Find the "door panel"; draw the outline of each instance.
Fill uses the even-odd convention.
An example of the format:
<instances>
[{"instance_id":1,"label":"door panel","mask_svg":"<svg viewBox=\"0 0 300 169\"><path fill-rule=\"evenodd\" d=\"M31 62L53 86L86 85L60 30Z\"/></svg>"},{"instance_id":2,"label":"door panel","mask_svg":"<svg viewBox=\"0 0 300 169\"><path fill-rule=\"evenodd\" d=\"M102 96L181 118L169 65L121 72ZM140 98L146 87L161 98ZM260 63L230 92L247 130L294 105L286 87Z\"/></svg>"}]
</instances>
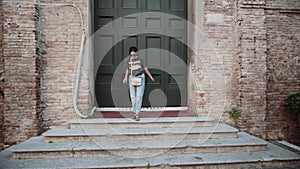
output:
<instances>
[{"instance_id":1,"label":"door panel","mask_svg":"<svg viewBox=\"0 0 300 169\"><path fill-rule=\"evenodd\" d=\"M145 57L146 55L146 60L145 60L148 66L163 66L163 58L161 57L162 55L162 51L158 49L163 49L163 37L159 36L152 36L148 35L147 37L146 35L146 52Z\"/></svg>"},{"instance_id":2,"label":"door panel","mask_svg":"<svg viewBox=\"0 0 300 169\"><path fill-rule=\"evenodd\" d=\"M143 10L144 11L161 11L163 9L162 0L145 0L146 2L144 3L145 7Z\"/></svg>"},{"instance_id":3,"label":"door panel","mask_svg":"<svg viewBox=\"0 0 300 169\"><path fill-rule=\"evenodd\" d=\"M167 56L166 63L166 70L171 73L166 76L167 81L166 85L167 91L166 89L166 93L168 100L168 105L173 106L178 106L178 102L182 104L182 105L186 105L187 103L187 99L186 101L187 96L186 81L187 77L186 56L185 58L186 49L185 45L177 39L171 37L167 37L166 45L169 52ZM175 98L177 99L172 99Z\"/></svg>"},{"instance_id":4,"label":"door panel","mask_svg":"<svg viewBox=\"0 0 300 169\"><path fill-rule=\"evenodd\" d=\"M114 7L114 0L98 0L97 2L99 3L94 6L97 6L97 8L102 9L110 9Z\"/></svg>"},{"instance_id":5,"label":"door panel","mask_svg":"<svg viewBox=\"0 0 300 169\"><path fill-rule=\"evenodd\" d=\"M170 11L179 11L184 12L185 3L184 0L166 0L170 3L169 4L168 6Z\"/></svg>"},{"instance_id":6,"label":"door panel","mask_svg":"<svg viewBox=\"0 0 300 169\"><path fill-rule=\"evenodd\" d=\"M105 48L112 46L114 42L121 41L106 53L99 67L94 69L97 71L95 83L96 98L99 107L117 107L130 106L128 86L121 83L124 76L125 62L127 59L129 46L137 46L139 50L138 55L144 58L152 74L156 81L152 82L147 76L143 105L144 107L151 106L149 99L149 95L159 97L152 102L153 106L186 106L187 102L186 90L187 86L187 72L185 64L187 59L187 49L183 42L186 42L186 26L183 20L187 18L186 11L187 0L95 0L95 31L107 24L115 19L121 18L121 25L112 25L110 33L101 36L95 37L95 62L100 60L97 54L103 52ZM183 19L172 16L158 15L154 13L143 16L139 15L138 12L163 12L182 17ZM146 33L144 34L134 35L139 31ZM164 35L167 31L170 37ZM162 92L167 97L162 97Z\"/></svg>"},{"instance_id":7,"label":"door panel","mask_svg":"<svg viewBox=\"0 0 300 169\"><path fill-rule=\"evenodd\" d=\"M152 105L149 99L149 95L153 90L158 89L164 91L165 89L165 85L164 72L163 67L164 69L164 59L163 55L164 55L163 51L159 49L164 49L164 37L159 35L151 34L144 34L146 35L141 35L141 41L145 43L141 43L142 48L146 50L142 50L139 54L143 56L145 56L145 60L148 68L153 76L156 80L155 82L152 82L148 76L146 76L146 80L147 84L145 90L143 104L144 107L148 107Z\"/></svg>"},{"instance_id":8,"label":"door panel","mask_svg":"<svg viewBox=\"0 0 300 169\"><path fill-rule=\"evenodd\" d=\"M116 48L112 48L106 55L101 62L101 65L98 70L96 75L95 88L95 92L98 97L97 99L100 100L103 106L109 106L113 100L109 92L106 91L111 91L111 83L113 79L113 75L117 66L119 64L115 56L117 52ZM102 51L108 47L110 47L114 42L116 37L113 35L108 35L106 36L102 36L96 37L95 44L98 45L98 48L94 50L96 51L95 54ZM101 43L101 45L100 46L99 42L107 42L105 43Z\"/></svg>"},{"instance_id":9,"label":"door panel","mask_svg":"<svg viewBox=\"0 0 300 169\"><path fill-rule=\"evenodd\" d=\"M136 9L137 11L138 7L138 0L121 0L122 4L121 2L121 8L124 9Z\"/></svg>"}]
</instances>

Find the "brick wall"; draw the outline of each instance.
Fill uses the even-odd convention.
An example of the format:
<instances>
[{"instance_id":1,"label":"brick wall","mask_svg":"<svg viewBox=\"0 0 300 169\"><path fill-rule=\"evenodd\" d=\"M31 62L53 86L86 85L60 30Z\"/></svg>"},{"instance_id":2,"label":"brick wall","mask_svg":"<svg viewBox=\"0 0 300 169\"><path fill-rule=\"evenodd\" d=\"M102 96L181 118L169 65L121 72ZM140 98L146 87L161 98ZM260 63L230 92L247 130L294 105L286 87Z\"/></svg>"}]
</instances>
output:
<instances>
[{"instance_id":1,"label":"brick wall","mask_svg":"<svg viewBox=\"0 0 300 169\"><path fill-rule=\"evenodd\" d=\"M298 9L299 11L300 1L298 0L266 0L266 5L272 12L272 10L289 9Z\"/></svg>"},{"instance_id":2,"label":"brick wall","mask_svg":"<svg viewBox=\"0 0 300 169\"><path fill-rule=\"evenodd\" d=\"M267 5L270 10L266 10L267 41L268 47L267 56L268 54L267 61L268 68L267 77L268 82L267 91L267 132L268 130L267 138L272 140L281 139L287 140L293 143L300 145L300 130L298 124L298 118L296 114L289 112L284 105L284 101L289 94L300 92L300 48L299 44L300 38L300 18L299 13L300 5L300 1L292 0L279 1L267 0ZM293 9L299 10L297 12ZM278 8L275 11L274 8Z\"/></svg>"},{"instance_id":3,"label":"brick wall","mask_svg":"<svg viewBox=\"0 0 300 169\"><path fill-rule=\"evenodd\" d=\"M277 140L283 139L299 145L299 128L297 119L297 115L288 113L284 105L284 100L288 94L299 91L299 42L299 13L295 12L300 9L299 1L283 1L259 0L255 1L245 0L243 1L238 1L237 8L237 34L240 40L238 46L239 66L239 74L238 78L239 82L239 97L238 104L242 114L238 121L238 127L242 130L269 140Z\"/></svg>"},{"instance_id":4,"label":"brick wall","mask_svg":"<svg viewBox=\"0 0 300 169\"><path fill-rule=\"evenodd\" d=\"M55 6L51 3L62 4L73 4L68 1L59 1L55 2L51 0L43 0L41 6L41 21L39 25L42 31L42 48L42 64L43 69L42 78L43 79L41 95L44 104L43 117L43 124L46 129L49 127L59 125L64 125L68 124L69 120L77 117L73 107L73 90L75 79L76 66L80 47L81 37L81 23L80 16L76 8L69 6ZM88 82L87 55L84 59L85 63L85 67L83 68L80 86L80 93L78 102L82 111L86 111L89 103ZM74 1L75 6L76 4L83 13L84 26L86 29L87 23L87 1L79 2L81 1Z\"/></svg>"},{"instance_id":5,"label":"brick wall","mask_svg":"<svg viewBox=\"0 0 300 169\"><path fill-rule=\"evenodd\" d=\"M204 56L203 58L207 58L211 59L206 61L211 64L206 65L206 69L212 69L211 73L209 74L210 82L214 88L211 90L215 91L208 96L212 98L210 104L210 109L212 109L212 115L216 117L216 120L225 121L229 123L232 121L228 120L228 115L226 112L237 105L236 97L237 93L237 83L236 79L237 71L237 65L236 63L237 57L235 53L236 46L234 25L235 19L235 5L234 1L226 0L216 0L218 1L205 0L204 13L204 27L203 29L206 35L207 35L208 41L203 41L200 49ZM207 48L205 44L210 44L214 47L207 52Z\"/></svg>"},{"instance_id":6,"label":"brick wall","mask_svg":"<svg viewBox=\"0 0 300 169\"><path fill-rule=\"evenodd\" d=\"M249 3L250 2L246 0L244 1L239 1L237 5L238 10L237 15L239 21L238 25L237 35L239 36L238 53L239 72L237 80L239 84L238 89L239 93L238 102L238 106L241 111L241 116L238 121L238 127L242 130L263 138L266 138L266 111L267 107L266 100L266 92L267 84L266 73L267 69L266 60L267 55L266 54L267 47L266 40L265 11L264 7L265 3L262 0Z\"/></svg>"},{"instance_id":7,"label":"brick wall","mask_svg":"<svg viewBox=\"0 0 300 169\"><path fill-rule=\"evenodd\" d=\"M195 83L189 83L189 108L194 112L201 115L211 115L222 121L233 123L226 112L235 106L241 110L241 116L236 124L241 130L267 139L283 139L299 144L299 132L295 115L289 114L282 104L288 93L299 91L299 38L299 1L281 0L239 0L235 1L225 0L209 0L201 1L195 0L190 5L190 19L202 32L194 36L192 42L196 51L189 51L189 60L190 70L194 73ZM61 7L42 4L36 6L32 3L9 1L0 1L3 5L0 12L0 52L1 56L0 65L0 124L0 145L17 143L38 134L51 126L67 124L69 120L76 117L72 103L76 66L81 38L81 28L79 15L75 8L70 6ZM80 86L80 95L78 100L81 110L86 111L90 102L88 74L89 68L87 53L85 53L84 64ZM84 27L87 28L87 1L71 1L83 11ZM67 0L62 1L42 0L41 3L72 3Z\"/></svg>"},{"instance_id":8,"label":"brick wall","mask_svg":"<svg viewBox=\"0 0 300 169\"><path fill-rule=\"evenodd\" d=\"M3 74L4 70L3 59L3 20L3 15L2 10L3 12L2 5L2 1L0 1L0 151L4 145L4 140L3 133L4 129L3 124L4 121L3 116L4 98L4 93Z\"/></svg>"},{"instance_id":9,"label":"brick wall","mask_svg":"<svg viewBox=\"0 0 300 169\"><path fill-rule=\"evenodd\" d=\"M237 106L236 99L237 91L236 74L237 70L235 50L236 46L234 26L235 5L232 1L226 0L218 0L214 1L206 0L204 1L193 1L192 8L190 8L190 21L201 31L195 33L195 35L190 36L192 42L190 43L195 45L196 53L190 52L189 57L189 63L191 71L189 83L189 106L190 110L199 115L208 115L214 117L218 120L232 122L227 119L228 116L225 111Z\"/></svg>"},{"instance_id":10,"label":"brick wall","mask_svg":"<svg viewBox=\"0 0 300 169\"><path fill-rule=\"evenodd\" d=\"M68 1L60 1L44 0L39 4L35 4L31 1L4 1L2 11L4 15L3 30L1 30L0 40L1 54L3 49L3 67L0 61L0 70L5 71L1 76L1 83L3 78L4 83L0 88L0 94L2 89L3 97L0 98L1 110L0 114L1 126L1 136L0 141L1 147L23 141L46 130L51 126L67 124L70 119L77 117L72 104L73 98L73 85L75 81L75 72L81 39L81 29L80 16L76 8L69 6L57 6L52 3L66 3L73 4ZM82 111L86 111L89 103L88 73L88 61L85 55L84 64L80 85L80 90L78 103ZM87 2L79 2L74 5L78 5L82 11L84 16L84 26L86 30L87 17L86 12Z\"/></svg>"},{"instance_id":11,"label":"brick wall","mask_svg":"<svg viewBox=\"0 0 300 169\"><path fill-rule=\"evenodd\" d=\"M8 145L20 142L38 134L39 127L38 126L38 108L37 104L38 98L38 81L36 65L36 39L35 31L36 33L35 24L36 20L34 4L12 1L2 1L2 11L4 15L4 21L2 22L4 27L3 32L3 55L4 71L2 75L4 83L4 88L3 93L4 97L3 114L3 121L2 125L3 129L1 136L4 137L3 143Z\"/></svg>"}]
</instances>

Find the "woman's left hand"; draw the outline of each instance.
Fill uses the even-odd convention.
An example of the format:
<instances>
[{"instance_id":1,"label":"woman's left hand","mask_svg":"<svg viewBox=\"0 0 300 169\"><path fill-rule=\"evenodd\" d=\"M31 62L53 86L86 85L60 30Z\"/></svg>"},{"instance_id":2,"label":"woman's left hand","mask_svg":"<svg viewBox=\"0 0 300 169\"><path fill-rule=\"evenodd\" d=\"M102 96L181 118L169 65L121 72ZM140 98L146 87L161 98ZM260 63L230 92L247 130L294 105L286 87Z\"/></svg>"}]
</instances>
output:
<instances>
[{"instance_id":1,"label":"woman's left hand","mask_svg":"<svg viewBox=\"0 0 300 169\"><path fill-rule=\"evenodd\" d=\"M123 83L124 84L128 83L127 82L127 78L124 78Z\"/></svg>"},{"instance_id":2,"label":"woman's left hand","mask_svg":"<svg viewBox=\"0 0 300 169\"><path fill-rule=\"evenodd\" d=\"M152 77L149 78L153 81L151 82L155 82L155 79Z\"/></svg>"}]
</instances>

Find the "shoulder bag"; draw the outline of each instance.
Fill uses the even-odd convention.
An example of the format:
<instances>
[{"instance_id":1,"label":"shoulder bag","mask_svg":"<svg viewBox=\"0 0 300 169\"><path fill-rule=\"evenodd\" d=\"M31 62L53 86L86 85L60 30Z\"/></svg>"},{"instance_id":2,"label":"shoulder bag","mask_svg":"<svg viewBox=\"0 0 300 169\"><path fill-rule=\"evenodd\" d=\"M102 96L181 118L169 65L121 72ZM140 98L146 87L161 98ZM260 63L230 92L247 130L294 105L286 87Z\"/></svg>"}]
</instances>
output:
<instances>
[{"instance_id":1,"label":"shoulder bag","mask_svg":"<svg viewBox=\"0 0 300 169\"><path fill-rule=\"evenodd\" d=\"M134 86L141 86L142 82L142 79L139 77L133 76L132 63L132 58L130 59L131 65L131 77L132 75L131 80L131 84Z\"/></svg>"}]
</instances>

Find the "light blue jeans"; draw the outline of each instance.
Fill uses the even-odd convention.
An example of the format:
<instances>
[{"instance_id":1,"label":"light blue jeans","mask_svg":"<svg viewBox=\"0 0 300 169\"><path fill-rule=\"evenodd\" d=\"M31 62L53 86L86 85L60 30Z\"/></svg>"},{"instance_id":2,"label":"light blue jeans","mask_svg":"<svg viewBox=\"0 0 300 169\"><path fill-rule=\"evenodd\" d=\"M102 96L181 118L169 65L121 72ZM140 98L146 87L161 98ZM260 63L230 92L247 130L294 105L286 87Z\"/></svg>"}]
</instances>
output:
<instances>
[{"instance_id":1,"label":"light blue jeans","mask_svg":"<svg viewBox=\"0 0 300 169\"><path fill-rule=\"evenodd\" d=\"M141 112L141 110L143 98L145 86L145 75L144 73L135 77L140 77L142 79L142 83L141 86L134 86L131 84L131 80L132 76L130 74L129 78L129 81L130 95L132 107L132 111L136 113L137 114Z\"/></svg>"}]
</instances>

